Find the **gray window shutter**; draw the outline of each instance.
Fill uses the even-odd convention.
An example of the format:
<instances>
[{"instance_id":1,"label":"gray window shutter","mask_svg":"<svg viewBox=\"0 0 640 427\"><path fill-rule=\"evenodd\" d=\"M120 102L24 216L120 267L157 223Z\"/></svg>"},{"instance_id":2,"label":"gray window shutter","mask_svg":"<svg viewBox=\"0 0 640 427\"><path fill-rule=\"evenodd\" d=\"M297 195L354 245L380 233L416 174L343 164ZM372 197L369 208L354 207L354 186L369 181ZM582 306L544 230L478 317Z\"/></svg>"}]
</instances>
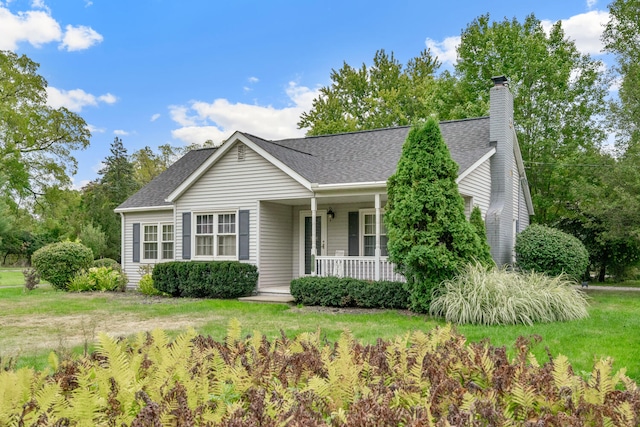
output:
<instances>
[{"instance_id":1,"label":"gray window shutter","mask_svg":"<svg viewBox=\"0 0 640 427\"><path fill-rule=\"evenodd\" d=\"M140 223L134 223L133 226L133 256L132 261L135 262L140 262Z\"/></svg>"},{"instance_id":2,"label":"gray window shutter","mask_svg":"<svg viewBox=\"0 0 640 427\"><path fill-rule=\"evenodd\" d=\"M250 210L239 210L239 252L238 260L247 260L250 258L249 251L249 236L250 238L249 229L250 226L249 217Z\"/></svg>"},{"instance_id":3,"label":"gray window shutter","mask_svg":"<svg viewBox=\"0 0 640 427\"><path fill-rule=\"evenodd\" d=\"M359 256L359 212L348 212L348 256Z\"/></svg>"},{"instance_id":4,"label":"gray window shutter","mask_svg":"<svg viewBox=\"0 0 640 427\"><path fill-rule=\"evenodd\" d=\"M186 260L191 259L191 212L183 212L182 217L182 259Z\"/></svg>"}]
</instances>

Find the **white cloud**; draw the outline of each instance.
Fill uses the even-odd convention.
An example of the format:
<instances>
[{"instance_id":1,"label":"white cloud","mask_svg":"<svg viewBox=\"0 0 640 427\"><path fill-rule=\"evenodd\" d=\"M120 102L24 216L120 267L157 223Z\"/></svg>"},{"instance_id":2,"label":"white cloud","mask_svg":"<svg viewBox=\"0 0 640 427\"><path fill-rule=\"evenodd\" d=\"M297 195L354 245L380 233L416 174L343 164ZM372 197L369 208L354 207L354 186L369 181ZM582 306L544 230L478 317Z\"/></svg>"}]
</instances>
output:
<instances>
[{"instance_id":1,"label":"white cloud","mask_svg":"<svg viewBox=\"0 0 640 427\"><path fill-rule=\"evenodd\" d=\"M106 165L103 161L93 165L91 168L93 172L98 173L107 166Z\"/></svg>"},{"instance_id":2,"label":"white cloud","mask_svg":"<svg viewBox=\"0 0 640 427\"><path fill-rule=\"evenodd\" d=\"M161 114L157 113L151 116L150 121L153 122L157 120L157 119L161 117Z\"/></svg>"},{"instance_id":3,"label":"white cloud","mask_svg":"<svg viewBox=\"0 0 640 427\"><path fill-rule=\"evenodd\" d=\"M75 112L81 112L82 109L87 106L97 106L99 102L110 104L114 103L116 101L116 97L110 94L102 95L97 97L81 89L65 90L49 86L46 88L47 94L47 104L54 108L64 107Z\"/></svg>"},{"instance_id":4,"label":"white cloud","mask_svg":"<svg viewBox=\"0 0 640 427\"><path fill-rule=\"evenodd\" d=\"M107 130L103 128L99 128L93 125L89 124L87 126L89 130L92 134L97 133L103 133Z\"/></svg>"},{"instance_id":5,"label":"white cloud","mask_svg":"<svg viewBox=\"0 0 640 427\"><path fill-rule=\"evenodd\" d=\"M83 50L88 48L103 41L103 36L91 28L84 26L75 26L67 25L64 37L62 43L60 44L60 48L69 51Z\"/></svg>"},{"instance_id":6,"label":"white cloud","mask_svg":"<svg viewBox=\"0 0 640 427\"><path fill-rule=\"evenodd\" d=\"M108 93L98 97L98 100L107 104L113 104L117 101L117 97L109 93Z\"/></svg>"},{"instance_id":7,"label":"white cloud","mask_svg":"<svg viewBox=\"0 0 640 427\"><path fill-rule=\"evenodd\" d=\"M118 130L114 130L113 133L118 136L126 136L130 134L130 132L124 130L116 129Z\"/></svg>"},{"instance_id":8,"label":"white cloud","mask_svg":"<svg viewBox=\"0 0 640 427\"><path fill-rule=\"evenodd\" d=\"M248 78L248 82L254 84L258 82L259 82L259 79L257 77L253 77L253 76Z\"/></svg>"},{"instance_id":9,"label":"white cloud","mask_svg":"<svg viewBox=\"0 0 640 427\"><path fill-rule=\"evenodd\" d=\"M597 4L598 0L588 0L586 1L587 7L590 10Z\"/></svg>"},{"instance_id":10,"label":"white cloud","mask_svg":"<svg viewBox=\"0 0 640 427\"><path fill-rule=\"evenodd\" d=\"M60 26L46 11L36 11L20 12L14 14L6 8L0 6L0 50L16 50L19 42L26 42L36 47L40 46L47 43L60 40L62 34Z\"/></svg>"},{"instance_id":11,"label":"white cloud","mask_svg":"<svg viewBox=\"0 0 640 427\"><path fill-rule=\"evenodd\" d=\"M93 1L89 0L85 0L85 7L89 7L93 5Z\"/></svg>"},{"instance_id":12,"label":"white cloud","mask_svg":"<svg viewBox=\"0 0 640 427\"><path fill-rule=\"evenodd\" d=\"M445 63L453 64L457 62L457 48L462 40L460 36L446 37L441 43L430 38L425 39L425 43L428 49L430 49L433 56L437 56L440 62Z\"/></svg>"},{"instance_id":13,"label":"white cloud","mask_svg":"<svg viewBox=\"0 0 640 427\"><path fill-rule=\"evenodd\" d=\"M600 39L605 26L609 19L609 12L594 10L586 13L575 15L567 19L562 19L562 27L565 33L570 39L574 40L579 51L586 54L597 55L601 53L603 46L601 39ZM547 20L542 20L543 27L548 34L554 22Z\"/></svg>"},{"instance_id":14,"label":"white cloud","mask_svg":"<svg viewBox=\"0 0 640 427\"><path fill-rule=\"evenodd\" d=\"M284 90L290 102L288 106L281 108L240 103L232 103L222 97L210 103L202 101L191 101L189 106L169 106L171 118L182 127L171 132L172 136L187 143L204 143L208 138L219 144L236 130L255 134L267 139L279 139L304 136L305 130L297 129L297 123L302 112L311 110L313 99L317 97L320 92L290 82Z\"/></svg>"},{"instance_id":15,"label":"white cloud","mask_svg":"<svg viewBox=\"0 0 640 427\"><path fill-rule=\"evenodd\" d=\"M71 187L74 190L81 190L87 185L92 181L90 180L81 180L78 182L76 182L75 176L72 180L73 180Z\"/></svg>"}]
</instances>

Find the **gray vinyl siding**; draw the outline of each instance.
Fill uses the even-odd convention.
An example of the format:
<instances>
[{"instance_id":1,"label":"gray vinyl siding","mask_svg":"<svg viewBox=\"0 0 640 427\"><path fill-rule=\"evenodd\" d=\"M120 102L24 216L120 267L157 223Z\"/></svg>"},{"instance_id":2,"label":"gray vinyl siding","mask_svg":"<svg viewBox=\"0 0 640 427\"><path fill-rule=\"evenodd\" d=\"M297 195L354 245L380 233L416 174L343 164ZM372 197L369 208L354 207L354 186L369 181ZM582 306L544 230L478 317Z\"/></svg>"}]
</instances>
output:
<instances>
[{"instance_id":1,"label":"gray vinyl siding","mask_svg":"<svg viewBox=\"0 0 640 427\"><path fill-rule=\"evenodd\" d=\"M181 218L183 212L200 213L229 211L234 212L243 209L250 210L249 258L246 262L258 265L258 235L259 231L258 210L260 200L276 200L301 198L308 199L312 193L281 170L249 148L245 146L244 159L239 161L236 147L232 147L175 202L176 206L177 217ZM182 236L182 225L180 220L176 228L177 235ZM178 254L182 254L182 244L179 240L176 250ZM192 258L196 260L206 258L198 257L192 249ZM191 240L192 248L195 241L195 235ZM192 220L192 228L196 222Z\"/></svg>"},{"instance_id":2,"label":"gray vinyl siding","mask_svg":"<svg viewBox=\"0 0 640 427\"><path fill-rule=\"evenodd\" d=\"M468 196L472 197L472 209L476 204L480 209L484 218L489 207L491 195L491 181L490 160L489 158L468 175L458 184L459 192L464 196Z\"/></svg>"},{"instance_id":3,"label":"gray vinyl siding","mask_svg":"<svg viewBox=\"0 0 640 427\"><path fill-rule=\"evenodd\" d=\"M529 224L529 215L523 189L521 184L519 180L514 180L515 184L518 189L514 188L514 193L518 198L513 202L516 207L516 218L518 221L518 228L517 232L522 232Z\"/></svg>"},{"instance_id":4,"label":"gray vinyl siding","mask_svg":"<svg viewBox=\"0 0 640 427\"><path fill-rule=\"evenodd\" d=\"M141 276L139 270L141 265L152 265L165 260L144 260L141 254L141 262L133 262L133 224L137 223L141 224L141 234L143 233L143 229L142 225L146 224L169 223L174 223L173 210L167 211L156 211L137 213L125 213L123 217L124 225L124 252L121 258L122 267L128 278L128 287L136 287ZM175 248L177 244L178 235L174 233L174 258L177 253Z\"/></svg>"},{"instance_id":5,"label":"gray vinyl siding","mask_svg":"<svg viewBox=\"0 0 640 427\"><path fill-rule=\"evenodd\" d=\"M279 204L263 201L260 205L260 225L259 288L274 286L288 286L293 278L291 273L293 258L290 254L293 237L293 228L291 218L293 208L289 205Z\"/></svg>"}]
</instances>

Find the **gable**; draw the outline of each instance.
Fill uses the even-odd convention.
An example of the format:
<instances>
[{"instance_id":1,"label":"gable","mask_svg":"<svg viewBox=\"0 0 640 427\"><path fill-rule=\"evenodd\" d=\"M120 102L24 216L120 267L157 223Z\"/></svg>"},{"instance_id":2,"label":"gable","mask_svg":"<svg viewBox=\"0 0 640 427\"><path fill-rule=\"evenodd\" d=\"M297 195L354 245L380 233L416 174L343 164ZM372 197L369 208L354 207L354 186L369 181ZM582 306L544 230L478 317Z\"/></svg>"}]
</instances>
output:
<instances>
[{"instance_id":1,"label":"gable","mask_svg":"<svg viewBox=\"0 0 640 427\"><path fill-rule=\"evenodd\" d=\"M301 198L309 197L312 193L288 174L241 141L236 141L228 146L224 153L206 170L201 173L198 179L174 201L181 209L222 208L233 208L237 206L245 206L258 200Z\"/></svg>"}]
</instances>

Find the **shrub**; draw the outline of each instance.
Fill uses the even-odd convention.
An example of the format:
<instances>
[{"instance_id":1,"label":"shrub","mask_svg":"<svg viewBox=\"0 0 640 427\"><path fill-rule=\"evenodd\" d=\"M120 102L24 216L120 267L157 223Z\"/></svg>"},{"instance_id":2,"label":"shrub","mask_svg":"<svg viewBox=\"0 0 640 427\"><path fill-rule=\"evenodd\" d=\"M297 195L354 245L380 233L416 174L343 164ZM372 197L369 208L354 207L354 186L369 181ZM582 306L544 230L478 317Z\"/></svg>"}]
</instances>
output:
<instances>
[{"instance_id":1,"label":"shrub","mask_svg":"<svg viewBox=\"0 0 640 427\"><path fill-rule=\"evenodd\" d=\"M106 239L106 235L99 226L95 226L90 223L82 226L79 236L80 242L91 249L94 257L94 259L104 255L104 253L107 247Z\"/></svg>"},{"instance_id":2,"label":"shrub","mask_svg":"<svg viewBox=\"0 0 640 427\"><path fill-rule=\"evenodd\" d=\"M258 277L257 269L254 265L242 263L235 261L216 261L204 262L192 261L188 262L174 261L155 265L153 270L152 277L155 288L160 291L175 297L216 298L235 298L248 295L256 289Z\"/></svg>"},{"instance_id":3,"label":"shrub","mask_svg":"<svg viewBox=\"0 0 640 427\"><path fill-rule=\"evenodd\" d=\"M138 286L138 290L143 294L149 296L154 296L165 295L164 293L155 288L153 278L151 273L147 273L142 276L139 281Z\"/></svg>"},{"instance_id":4,"label":"shrub","mask_svg":"<svg viewBox=\"0 0 640 427\"><path fill-rule=\"evenodd\" d=\"M306 305L313 305L338 307L387 308L405 309L408 307L409 295L404 283L387 281L368 281L349 278L327 277L315 277L311 276L294 279L290 285L290 291L296 302Z\"/></svg>"},{"instance_id":5,"label":"shrub","mask_svg":"<svg viewBox=\"0 0 640 427\"><path fill-rule=\"evenodd\" d=\"M106 267L114 269L121 270L122 269L120 264L115 260L110 258L103 258L99 259L93 260L92 267Z\"/></svg>"},{"instance_id":6,"label":"shrub","mask_svg":"<svg viewBox=\"0 0 640 427\"><path fill-rule=\"evenodd\" d=\"M25 288L29 291L35 289L40 282L40 276L37 271L33 268L25 268L22 272L24 276L25 280Z\"/></svg>"},{"instance_id":7,"label":"shrub","mask_svg":"<svg viewBox=\"0 0 640 427\"><path fill-rule=\"evenodd\" d=\"M396 171L388 180L388 199L386 207L385 224L387 229L389 258L408 281L411 309L420 312L428 312L433 290L444 280L451 278L467 263L477 260L488 265L492 263L489 247L480 240L475 229L465 217L464 204L456 183L458 166L453 160L441 134L438 122L430 117L426 122L411 129L403 145Z\"/></svg>"},{"instance_id":8,"label":"shrub","mask_svg":"<svg viewBox=\"0 0 640 427\"><path fill-rule=\"evenodd\" d=\"M126 275L119 270L107 267L91 267L88 271L77 274L71 281L68 286L68 290L77 292L90 291L124 291L127 281Z\"/></svg>"},{"instance_id":9,"label":"shrub","mask_svg":"<svg viewBox=\"0 0 640 427\"><path fill-rule=\"evenodd\" d=\"M574 320L588 317L588 303L583 293L577 290L573 282L561 276L550 277L540 273L532 272L527 273L511 272L504 269L493 268L489 270L480 265L470 265L455 279L445 281L439 289L431 305L430 314L444 317L446 321L461 324L503 325L514 324L523 324L530 325L537 322L550 322Z\"/></svg>"},{"instance_id":10,"label":"shrub","mask_svg":"<svg viewBox=\"0 0 640 427\"><path fill-rule=\"evenodd\" d=\"M579 280L585 275L589 262L589 255L583 244L576 238L559 230L535 224L530 226L517 235L515 248L516 254L517 266L524 271L534 271L552 276L565 274L575 280Z\"/></svg>"},{"instance_id":11,"label":"shrub","mask_svg":"<svg viewBox=\"0 0 640 427\"><path fill-rule=\"evenodd\" d=\"M46 280L55 288L61 290L66 289L67 285L79 271L88 269L91 265L93 261L93 255L92 250L81 244L74 242L61 242L47 245L37 250L32 257L32 264L42 279Z\"/></svg>"}]
</instances>

